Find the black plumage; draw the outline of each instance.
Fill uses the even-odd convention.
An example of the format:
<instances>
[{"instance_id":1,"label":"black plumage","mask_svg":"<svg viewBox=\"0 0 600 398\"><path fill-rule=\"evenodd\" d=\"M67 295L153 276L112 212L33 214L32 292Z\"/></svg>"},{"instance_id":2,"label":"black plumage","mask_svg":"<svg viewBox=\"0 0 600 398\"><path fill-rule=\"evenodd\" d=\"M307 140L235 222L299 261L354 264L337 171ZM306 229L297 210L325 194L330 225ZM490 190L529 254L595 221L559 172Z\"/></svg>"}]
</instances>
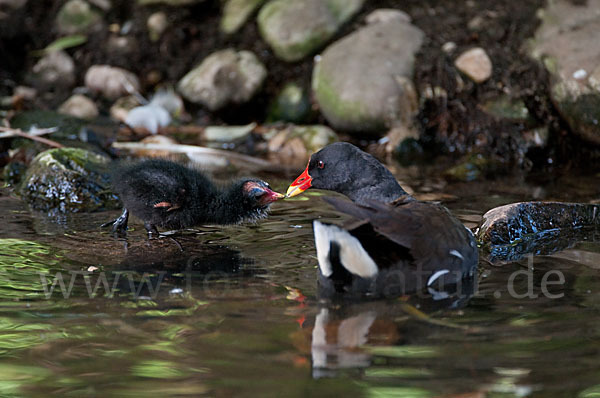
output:
<instances>
[{"instance_id":1,"label":"black plumage","mask_svg":"<svg viewBox=\"0 0 600 398\"><path fill-rule=\"evenodd\" d=\"M472 276L478 263L478 252L473 234L442 205L418 201L404 191L390 172L374 157L347 143L332 144L313 154L305 171L288 189L288 196L293 196L311 187L339 192L350 198L352 202L337 198L324 199L340 211L357 219L344 228L315 221L314 225L316 246L319 262L319 278L321 291L332 293L352 293L360 295L385 296L395 296L434 287L458 283L464 278Z\"/></svg>"},{"instance_id":2,"label":"black plumage","mask_svg":"<svg viewBox=\"0 0 600 398\"><path fill-rule=\"evenodd\" d=\"M346 142L337 142L329 145L312 155L305 171L289 188L298 187L302 191L310 186L314 188L334 191L342 194L359 204L365 204L369 201L375 200L383 202L391 202L402 196L407 194L398 183L390 171L373 156ZM302 190L302 185L308 182L308 186ZM288 189L288 196L292 196ZM298 181L304 177L304 181ZM305 176L308 172L309 176Z\"/></svg>"},{"instance_id":3,"label":"black plumage","mask_svg":"<svg viewBox=\"0 0 600 398\"><path fill-rule=\"evenodd\" d=\"M180 229L203 224L216 224L225 225L257 220L266 217L271 203L284 196L271 190L267 183L258 179L247 178L222 186L214 183L201 172L171 161L152 159L121 167L113 174L112 183L114 192L119 195L124 207L123 214L116 220L103 225L113 225L113 231L122 233L126 231L129 213L139 217L150 235L157 233L157 227L169 229Z\"/></svg>"}]
</instances>

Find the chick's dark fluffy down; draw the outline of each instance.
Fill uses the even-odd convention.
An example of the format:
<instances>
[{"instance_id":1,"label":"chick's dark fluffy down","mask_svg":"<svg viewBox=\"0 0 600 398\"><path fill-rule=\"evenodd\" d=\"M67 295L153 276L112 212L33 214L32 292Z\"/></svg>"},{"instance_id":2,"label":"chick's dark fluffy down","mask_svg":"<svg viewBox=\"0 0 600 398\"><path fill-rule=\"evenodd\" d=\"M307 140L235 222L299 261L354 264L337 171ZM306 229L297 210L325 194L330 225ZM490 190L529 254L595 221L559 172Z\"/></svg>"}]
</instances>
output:
<instances>
[{"instance_id":1,"label":"chick's dark fluffy down","mask_svg":"<svg viewBox=\"0 0 600 398\"><path fill-rule=\"evenodd\" d=\"M253 207L242 193L243 184L249 180L242 180L225 189L218 186L200 172L170 161L162 160L148 160L142 162L122 167L115 172L113 178L113 188L120 197L125 208L148 224L170 229L180 229L201 224L233 224L262 217L266 214L266 209Z\"/></svg>"}]
</instances>

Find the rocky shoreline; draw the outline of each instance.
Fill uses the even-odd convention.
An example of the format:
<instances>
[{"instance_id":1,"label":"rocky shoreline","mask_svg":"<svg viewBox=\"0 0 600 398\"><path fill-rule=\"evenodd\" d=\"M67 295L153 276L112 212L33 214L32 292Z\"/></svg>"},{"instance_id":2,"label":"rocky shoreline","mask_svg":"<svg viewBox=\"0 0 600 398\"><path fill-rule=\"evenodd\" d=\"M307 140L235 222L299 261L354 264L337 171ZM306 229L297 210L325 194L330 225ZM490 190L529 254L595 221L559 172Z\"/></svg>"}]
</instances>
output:
<instances>
[{"instance_id":1,"label":"rocky shoreline","mask_svg":"<svg viewBox=\"0 0 600 398\"><path fill-rule=\"evenodd\" d=\"M368 147L380 155L387 154L404 164L431 162L432 158L451 158L455 167L447 169L446 177L467 181L515 171L542 172L559 167L577 167L592 172L598 170L600 135L600 50L593 38L600 21L600 0L535 2L517 5L512 2L431 2L308 0L228 0L224 1L140 0L134 2L99 0L38 1L7 0L0 3L1 113L6 128L56 127L29 117L29 122L17 126L12 121L24 112L41 109L85 120L92 125L109 117L113 124L111 141L123 141L119 122L136 132L126 142L157 133L171 137L163 145L206 144L205 128L212 129L212 147L230 149L292 165L301 164L317 147L342 138ZM16 171L10 163L21 162L26 165L36 156L21 147L21 140L1 139L0 144L0 165ZM190 128L197 125L203 137L172 131Z\"/></svg>"}]
</instances>

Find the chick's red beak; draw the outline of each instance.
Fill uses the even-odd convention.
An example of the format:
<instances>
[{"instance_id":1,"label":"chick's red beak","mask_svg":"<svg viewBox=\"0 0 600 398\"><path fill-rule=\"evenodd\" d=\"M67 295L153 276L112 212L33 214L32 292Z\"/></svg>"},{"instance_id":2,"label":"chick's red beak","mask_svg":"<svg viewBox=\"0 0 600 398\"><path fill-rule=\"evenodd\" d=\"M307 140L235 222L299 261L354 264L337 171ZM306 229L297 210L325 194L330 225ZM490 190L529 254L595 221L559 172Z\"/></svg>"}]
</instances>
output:
<instances>
[{"instance_id":1,"label":"chick's red beak","mask_svg":"<svg viewBox=\"0 0 600 398\"><path fill-rule=\"evenodd\" d=\"M285 197L292 197L300 194L312 186L312 178L308 172L308 164L303 173L294 180L294 182L289 186Z\"/></svg>"},{"instance_id":2,"label":"chick's red beak","mask_svg":"<svg viewBox=\"0 0 600 398\"><path fill-rule=\"evenodd\" d=\"M285 197L285 195L279 193L272 190L268 188L263 188L265 192L265 194L261 197L260 201L262 205L266 205L274 202Z\"/></svg>"}]
</instances>

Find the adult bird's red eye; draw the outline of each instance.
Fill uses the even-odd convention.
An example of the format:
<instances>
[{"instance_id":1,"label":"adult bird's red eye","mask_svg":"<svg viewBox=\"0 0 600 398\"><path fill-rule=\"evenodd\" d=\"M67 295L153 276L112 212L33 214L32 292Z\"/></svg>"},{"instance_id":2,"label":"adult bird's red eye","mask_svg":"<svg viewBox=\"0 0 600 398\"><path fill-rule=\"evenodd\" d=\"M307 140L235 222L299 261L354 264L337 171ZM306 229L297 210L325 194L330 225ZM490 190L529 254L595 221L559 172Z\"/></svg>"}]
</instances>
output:
<instances>
[{"instance_id":1,"label":"adult bird's red eye","mask_svg":"<svg viewBox=\"0 0 600 398\"><path fill-rule=\"evenodd\" d=\"M323 161L319 161L317 165L319 169L323 169L324 167L324 163Z\"/></svg>"}]
</instances>

